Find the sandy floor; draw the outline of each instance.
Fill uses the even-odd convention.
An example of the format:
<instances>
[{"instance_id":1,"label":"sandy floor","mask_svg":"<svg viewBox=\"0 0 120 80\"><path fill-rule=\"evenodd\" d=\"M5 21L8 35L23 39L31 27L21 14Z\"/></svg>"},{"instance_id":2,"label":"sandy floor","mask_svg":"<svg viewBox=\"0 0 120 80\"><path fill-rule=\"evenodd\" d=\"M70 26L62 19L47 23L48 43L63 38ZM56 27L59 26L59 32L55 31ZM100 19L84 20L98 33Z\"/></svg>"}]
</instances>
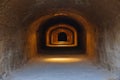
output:
<instances>
[{"instance_id":1,"label":"sandy floor","mask_svg":"<svg viewBox=\"0 0 120 80\"><path fill-rule=\"evenodd\" d=\"M33 58L30 62L20 69L15 71L10 75L8 80L115 80L113 74L104 69L100 68L100 67L95 65L91 62L89 61L91 60L88 60L82 57L79 60L78 58L73 56L72 55L72 58L70 57L66 57L72 59L73 59L73 57L74 57L75 60L71 60L67 59L69 60L62 59L64 60L60 62L59 60L57 61L54 60L53 62L48 59L49 58L53 58L51 57L41 57L43 58L38 57L34 59Z\"/></svg>"}]
</instances>

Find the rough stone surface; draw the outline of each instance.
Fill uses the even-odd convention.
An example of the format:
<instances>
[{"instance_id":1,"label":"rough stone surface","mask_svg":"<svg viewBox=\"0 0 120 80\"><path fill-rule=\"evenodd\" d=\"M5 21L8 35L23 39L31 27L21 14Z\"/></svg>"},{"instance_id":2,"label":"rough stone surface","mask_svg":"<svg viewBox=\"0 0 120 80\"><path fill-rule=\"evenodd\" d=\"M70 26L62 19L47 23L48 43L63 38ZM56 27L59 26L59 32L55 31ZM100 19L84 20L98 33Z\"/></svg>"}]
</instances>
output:
<instances>
[{"instance_id":1,"label":"rough stone surface","mask_svg":"<svg viewBox=\"0 0 120 80\"><path fill-rule=\"evenodd\" d=\"M23 65L20 64L24 64L30 57L35 56L28 53L28 52L30 48L27 46L31 42L28 42L27 37L29 36L28 32L31 33L30 26L32 23L43 16L56 13L56 12L65 11L75 12L83 17L90 23L94 25L91 29L92 31L90 32L92 35L95 41L91 42L96 48L94 50L95 53L92 54L96 55L96 60L100 63L105 67L112 71L118 71L120 68L120 63L119 65L120 59L120 32L120 0L99 0L101 1L95 0L47 0L0 0L0 76L9 73L13 70Z\"/></svg>"}]
</instances>

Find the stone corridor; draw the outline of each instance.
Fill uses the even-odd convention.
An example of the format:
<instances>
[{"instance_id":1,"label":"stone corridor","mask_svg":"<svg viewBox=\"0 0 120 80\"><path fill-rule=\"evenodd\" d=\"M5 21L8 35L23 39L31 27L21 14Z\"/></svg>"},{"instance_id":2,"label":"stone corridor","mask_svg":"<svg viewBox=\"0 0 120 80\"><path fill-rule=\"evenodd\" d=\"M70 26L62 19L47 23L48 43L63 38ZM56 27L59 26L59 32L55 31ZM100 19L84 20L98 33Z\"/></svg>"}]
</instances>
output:
<instances>
[{"instance_id":1,"label":"stone corridor","mask_svg":"<svg viewBox=\"0 0 120 80\"><path fill-rule=\"evenodd\" d=\"M6 80L6 78L9 80L49 80L120 80L120 22L120 0L0 0L0 80ZM53 58L51 59L46 59L47 54ZM71 55L68 59L64 58L65 55ZM86 57L82 60L80 55L84 55ZM58 55L64 55L62 56L58 56L58 58L54 58ZM77 59L74 55L78 55Z\"/></svg>"}]
</instances>

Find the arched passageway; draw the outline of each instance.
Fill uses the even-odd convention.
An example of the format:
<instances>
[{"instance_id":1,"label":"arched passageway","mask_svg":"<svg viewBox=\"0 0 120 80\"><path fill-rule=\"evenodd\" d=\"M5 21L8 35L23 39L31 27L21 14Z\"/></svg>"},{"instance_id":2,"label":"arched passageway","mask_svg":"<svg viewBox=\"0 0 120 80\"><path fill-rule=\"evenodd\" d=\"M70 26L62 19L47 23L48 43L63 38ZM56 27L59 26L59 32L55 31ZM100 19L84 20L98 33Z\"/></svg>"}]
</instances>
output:
<instances>
[{"instance_id":1,"label":"arched passageway","mask_svg":"<svg viewBox=\"0 0 120 80\"><path fill-rule=\"evenodd\" d=\"M57 65L56 69L60 70L61 71L65 69L68 69L65 74L74 72L74 71L79 73L83 68L86 72L87 73L85 74L90 73L86 71L92 70L91 74L97 72L96 74L99 75L99 74L98 68L96 71L96 66L92 66L88 63L83 61L82 60L81 56L85 56L83 57L89 62L90 60L90 64L94 62L98 65L102 66L102 68L105 68L111 72L106 73L108 74L113 71L115 75L119 76L120 71L120 64L119 66L120 58L120 34L119 36L120 30L120 9L119 11L120 5L120 1L118 0L102 0L98 1L94 0L40 0L1 0L0 3L0 78L6 78L6 76L20 67L24 67L23 66L22 64L26 64L27 62L33 58L35 58L35 62L31 63L37 63L35 67L37 67L37 71L36 68L31 68L31 66L25 67L29 69L24 70L26 71L26 70L30 69L37 72L41 74L42 73L38 70L43 70L43 73L47 68L49 72L56 65L49 65L46 63L44 63L44 59L45 59L45 61L53 60L51 61L58 60L56 61L62 60L62 63L65 59L69 63L69 60L73 62L69 65L65 64L63 69L59 67L63 67L62 65ZM62 27L56 29L51 31L47 34L52 27L59 27L59 25L62 25ZM47 57L50 59L43 58L46 54L50 54L53 58ZM96 80L100 77L99 79L103 79L103 76L98 76L95 78ZM52 67L46 67L41 65L47 65ZM17 76L17 80L21 77ZM75 61L79 61L81 62L74 62L75 58ZM75 75L75 73L71 74L69 75ZM72 67L73 71L70 71ZM75 63L74 67L72 65ZM56 60L56 56L58 57ZM39 57L41 58L37 58L35 57ZM63 57L67 57L67 59L65 58ZM85 67L89 65L89 67ZM69 66L69 68L67 67L65 66ZM50 72L44 73L46 74ZM76 77L80 75L75 76ZM48 42L47 40L48 37ZM55 55L58 54L60 55ZM83 67L84 64L84 69ZM80 67L75 67L78 66ZM94 69L92 68L95 67ZM23 78L26 79L28 78ZM43 59L43 63L42 62Z\"/></svg>"},{"instance_id":2,"label":"arched passageway","mask_svg":"<svg viewBox=\"0 0 120 80\"><path fill-rule=\"evenodd\" d=\"M66 33L64 32L60 32L56 35L59 35L57 37L58 41L67 41L68 39L67 40L68 37Z\"/></svg>"},{"instance_id":3,"label":"arched passageway","mask_svg":"<svg viewBox=\"0 0 120 80\"><path fill-rule=\"evenodd\" d=\"M37 43L38 43L37 45L38 53L44 53L48 52L49 53L49 51L54 51L49 54L55 53L63 53L61 52L62 50L64 55L65 54L71 54L71 50L73 54L86 54L86 46L87 42L86 37L87 37L85 28L84 27L81 23L79 23L73 19L68 16L60 15L61 16L56 16L47 20L41 25L39 25L39 27L37 31ZM60 41L58 40L59 36L57 35L61 32L64 32L67 39L66 41ZM64 36L63 34L62 38Z\"/></svg>"}]
</instances>

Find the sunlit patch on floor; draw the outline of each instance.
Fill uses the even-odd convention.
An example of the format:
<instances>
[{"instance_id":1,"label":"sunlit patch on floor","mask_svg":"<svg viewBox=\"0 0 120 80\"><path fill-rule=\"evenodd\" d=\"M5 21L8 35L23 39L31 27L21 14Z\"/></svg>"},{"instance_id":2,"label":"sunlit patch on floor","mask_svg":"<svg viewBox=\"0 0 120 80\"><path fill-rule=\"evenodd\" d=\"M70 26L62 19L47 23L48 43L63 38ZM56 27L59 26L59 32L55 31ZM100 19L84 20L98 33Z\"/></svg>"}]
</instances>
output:
<instances>
[{"instance_id":1,"label":"sunlit patch on floor","mask_svg":"<svg viewBox=\"0 0 120 80\"><path fill-rule=\"evenodd\" d=\"M43 61L45 62L58 63L70 63L82 61L84 59L76 58L61 58L57 57L59 58L44 58Z\"/></svg>"}]
</instances>

